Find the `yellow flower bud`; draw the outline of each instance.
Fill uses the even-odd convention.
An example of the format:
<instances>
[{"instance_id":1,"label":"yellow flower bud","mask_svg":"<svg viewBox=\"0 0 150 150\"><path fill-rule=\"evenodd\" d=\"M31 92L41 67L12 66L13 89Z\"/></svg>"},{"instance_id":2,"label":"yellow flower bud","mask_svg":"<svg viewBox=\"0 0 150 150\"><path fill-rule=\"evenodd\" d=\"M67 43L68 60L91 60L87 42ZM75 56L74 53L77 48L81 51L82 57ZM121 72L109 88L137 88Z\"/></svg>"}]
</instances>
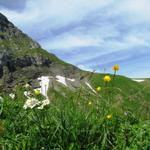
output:
<instances>
[{"instance_id":1,"label":"yellow flower bud","mask_svg":"<svg viewBox=\"0 0 150 150\"><path fill-rule=\"evenodd\" d=\"M40 91L36 89L34 91L35 95L40 95Z\"/></svg>"},{"instance_id":2,"label":"yellow flower bud","mask_svg":"<svg viewBox=\"0 0 150 150\"><path fill-rule=\"evenodd\" d=\"M112 115L110 114L105 117L109 120L112 119Z\"/></svg>"},{"instance_id":3,"label":"yellow flower bud","mask_svg":"<svg viewBox=\"0 0 150 150\"><path fill-rule=\"evenodd\" d=\"M89 101L88 105L92 105L92 103L93 102Z\"/></svg>"},{"instance_id":4,"label":"yellow flower bud","mask_svg":"<svg viewBox=\"0 0 150 150\"><path fill-rule=\"evenodd\" d=\"M101 91L101 87L100 86L96 88L97 93L98 92Z\"/></svg>"}]
</instances>

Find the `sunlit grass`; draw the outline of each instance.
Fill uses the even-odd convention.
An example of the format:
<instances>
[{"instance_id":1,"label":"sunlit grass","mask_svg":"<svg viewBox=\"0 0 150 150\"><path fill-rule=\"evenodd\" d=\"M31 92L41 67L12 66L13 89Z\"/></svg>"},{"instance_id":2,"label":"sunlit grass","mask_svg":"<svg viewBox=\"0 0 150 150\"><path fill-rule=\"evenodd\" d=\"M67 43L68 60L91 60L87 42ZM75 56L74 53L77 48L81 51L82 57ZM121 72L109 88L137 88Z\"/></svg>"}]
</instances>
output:
<instances>
[{"instance_id":1,"label":"sunlit grass","mask_svg":"<svg viewBox=\"0 0 150 150\"><path fill-rule=\"evenodd\" d=\"M97 93L94 94L86 89L82 87L76 91L72 91L64 88L61 89L62 93L53 88L49 89L48 94L51 101L42 107L42 109L38 109L39 105L35 105L32 107L23 108L27 100L33 98L39 100L39 104L46 99L37 91L35 91L27 86L21 87L17 87L11 95L5 93L1 94L0 105L0 114L1 118L0 127L0 149L13 150L28 150L32 149L39 150L43 149L47 150L51 149L70 150L79 150L83 149L88 150L125 150L129 149L138 150L146 150L150 148L150 122L148 117L149 113L148 107L149 103L141 93L141 85L137 86L136 82L131 81L126 78L122 78L116 74L119 69L113 71L115 75L98 75L90 78ZM135 91L129 91L129 87ZM124 84L119 86L119 82ZM126 90L125 83L127 87Z\"/></svg>"}]
</instances>

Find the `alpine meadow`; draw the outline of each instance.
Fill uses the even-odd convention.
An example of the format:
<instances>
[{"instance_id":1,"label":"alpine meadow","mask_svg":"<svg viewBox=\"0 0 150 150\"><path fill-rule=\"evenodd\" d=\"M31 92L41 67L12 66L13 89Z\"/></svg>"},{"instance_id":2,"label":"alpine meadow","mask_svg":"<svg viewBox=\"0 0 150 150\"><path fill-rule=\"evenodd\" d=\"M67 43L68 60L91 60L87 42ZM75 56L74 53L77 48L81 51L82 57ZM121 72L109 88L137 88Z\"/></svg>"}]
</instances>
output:
<instances>
[{"instance_id":1,"label":"alpine meadow","mask_svg":"<svg viewBox=\"0 0 150 150\"><path fill-rule=\"evenodd\" d=\"M147 8L145 4L150 4L148 0L144 0L143 3L138 0L133 0L134 3L128 1L120 2L97 0L90 1L82 0L80 2L72 0L63 0L63 3L52 0L39 0L33 3L33 0L22 2L24 1L15 0L14 2L1 0L0 5L0 44L0 150L150 150L150 75L148 71L149 63L150 48L148 39L150 31L146 30L146 25L150 23L146 20L148 16L143 11ZM137 16L131 14L127 17L127 12L131 9L139 15ZM140 26L141 29L134 28L130 25ZM141 27L144 21L145 25L145 30ZM102 28L101 32L97 31L97 27ZM48 45L51 50L44 50ZM127 25L125 26L123 19L126 19ZM42 28L40 27L39 20L42 22ZM137 33L137 38L132 36ZM127 39L130 31L130 39ZM140 23L135 22L140 19ZM118 17L118 11L121 16ZM116 51L112 51L115 47ZM117 28L120 32L114 29ZM128 7L129 10L125 11Z\"/></svg>"}]
</instances>

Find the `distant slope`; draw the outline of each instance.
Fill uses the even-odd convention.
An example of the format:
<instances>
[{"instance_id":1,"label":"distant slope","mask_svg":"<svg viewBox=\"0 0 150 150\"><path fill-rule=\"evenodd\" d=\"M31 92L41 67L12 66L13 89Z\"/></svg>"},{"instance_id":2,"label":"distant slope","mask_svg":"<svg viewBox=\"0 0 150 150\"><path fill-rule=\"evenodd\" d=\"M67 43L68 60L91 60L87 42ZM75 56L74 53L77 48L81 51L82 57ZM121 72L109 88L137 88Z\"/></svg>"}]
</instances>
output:
<instances>
[{"instance_id":1,"label":"distant slope","mask_svg":"<svg viewBox=\"0 0 150 150\"><path fill-rule=\"evenodd\" d=\"M142 85L148 90L149 89L150 91L150 79L148 78L146 79L142 82L141 81L141 85Z\"/></svg>"},{"instance_id":2,"label":"distant slope","mask_svg":"<svg viewBox=\"0 0 150 150\"><path fill-rule=\"evenodd\" d=\"M118 109L129 110L135 113L140 116L144 117L145 118L150 118L149 116L150 114L150 86L148 87L145 86L145 85L132 80L129 78L122 76L116 76L115 80L113 81L109 84L109 88L111 89L109 94L111 95L112 92L112 105L114 105L115 109ZM92 83L94 87L100 86L105 89L106 87L104 81L103 83L103 79L104 75L100 74L94 74L91 80ZM102 95L106 93L102 91Z\"/></svg>"}]
</instances>

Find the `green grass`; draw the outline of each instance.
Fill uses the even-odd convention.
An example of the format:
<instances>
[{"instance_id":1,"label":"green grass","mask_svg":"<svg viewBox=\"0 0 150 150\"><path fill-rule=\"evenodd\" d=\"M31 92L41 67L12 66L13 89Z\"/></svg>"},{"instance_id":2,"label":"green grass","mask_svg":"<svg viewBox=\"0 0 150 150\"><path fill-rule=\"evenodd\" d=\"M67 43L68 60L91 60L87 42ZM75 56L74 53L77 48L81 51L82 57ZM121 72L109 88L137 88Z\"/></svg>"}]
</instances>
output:
<instances>
[{"instance_id":1,"label":"green grass","mask_svg":"<svg viewBox=\"0 0 150 150\"><path fill-rule=\"evenodd\" d=\"M15 53L15 57L20 58L18 57L31 56L33 57L38 56L39 57L40 56L46 59L46 58L53 62L54 63L56 63L68 66L69 64L66 63L58 58L53 54L51 54L45 50L44 50L41 48L37 48L35 49L27 49L22 51L18 51Z\"/></svg>"},{"instance_id":2,"label":"green grass","mask_svg":"<svg viewBox=\"0 0 150 150\"><path fill-rule=\"evenodd\" d=\"M112 92L112 98L114 106L116 105L117 109L121 108L128 109L131 111L136 112L138 116L141 116L146 119L147 117L149 120L150 116L149 118L150 110L149 112L150 100L150 86L133 81L130 79L123 76L117 76L116 75L115 80L111 81L111 82L108 86L108 88L112 89L110 91L110 96ZM103 90L104 89L107 88L104 86L106 86L104 82L103 81L104 74L94 74L92 78L90 79L94 87L101 86ZM112 77L113 79L113 75L111 75ZM103 95L103 92L102 93Z\"/></svg>"},{"instance_id":3,"label":"green grass","mask_svg":"<svg viewBox=\"0 0 150 150\"><path fill-rule=\"evenodd\" d=\"M33 43L31 39L27 37L22 34L21 33L19 38L14 37L10 37L10 36L6 34L8 33L3 33L6 38L6 39L0 41L0 45L2 46L3 44L3 48L1 49L2 51L4 47L5 48L9 49L7 50L10 51L8 50L15 52L13 51L20 50L33 49L30 47L31 43Z\"/></svg>"},{"instance_id":4,"label":"green grass","mask_svg":"<svg viewBox=\"0 0 150 150\"><path fill-rule=\"evenodd\" d=\"M144 87L140 84L138 82L134 81L129 78L123 76L117 75L115 79L116 80L114 80L108 85L111 86L116 87L121 89L123 92L128 94L133 90L142 90ZM104 87L105 85L104 81L103 83L103 79L105 75L106 74L94 74L91 79L90 79L94 87L95 86L100 86ZM113 78L113 75L109 74L112 78Z\"/></svg>"},{"instance_id":5,"label":"green grass","mask_svg":"<svg viewBox=\"0 0 150 150\"><path fill-rule=\"evenodd\" d=\"M99 75L97 74L90 79L95 88L100 85L102 89L99 94L93 94L89 89L82 87L75 91L69 90L61 85L56 89L50 87L48 95L51 100L51 104L42 110L38 110L37 108L24 110L22 107L26 100L22 93L27 89L19 86L14 92L16 95L15 101L9 98L8 94L1 94L4 98L4 102L1 102L0 109L1 122L0 125L0 149L12 150L13 149L20 150L41 149L50 150L54 149L67 150L78 150L82 149L91 150L133 150L146 150L150 148L150 122L147 114L149 111L147 109L149 102L144 96L138 99L139 95L137 96L138 93L144 86L129 79L121 76L116 76L114 83L110 83L106 86L102 80L103 75ZM136 96L131 100L128 98L134 93ZM113 116L108 120L107 115ZM140 108L143 103L142 110ZM127 85L130 88L126 88Z\"/></svg>"}]
</instances>

